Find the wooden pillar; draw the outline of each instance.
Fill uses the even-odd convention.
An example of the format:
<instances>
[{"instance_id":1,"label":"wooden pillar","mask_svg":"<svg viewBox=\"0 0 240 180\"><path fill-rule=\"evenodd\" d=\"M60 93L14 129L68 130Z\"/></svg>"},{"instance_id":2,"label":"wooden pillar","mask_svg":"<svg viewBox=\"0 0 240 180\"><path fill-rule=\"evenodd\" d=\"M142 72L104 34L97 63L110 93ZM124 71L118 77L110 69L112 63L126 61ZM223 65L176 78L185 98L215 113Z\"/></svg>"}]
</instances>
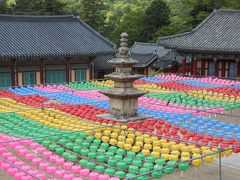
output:
<instances>
[{"instance_id":1,"label":"wooden pillar","mask_svg":"<svg viewBox=\"0 0 240 180\"><path fill-rule=\"evenodd\" d=\"M197 59L194 57L192 60L192 75L196 75L197 65Z\"/></svg>"},{"instance_id":2,"label":"wooden pillar","mask_svg":"<svg viewBox=\"0 0 240 180\"><path fill-rule=\"evenodd\" d=\"M214 76L218 77L218 62L217 58L214 58Z\"/></svg>"},{"instance_id":3,"label":"wooden pillar","mask_svg":"<svg viewBox=\"0 0 240 180\"><path fill-rule=\"evenodd\" d=\"M18 84L18 80L17 77L18 79L17 72L18 74L17 65L17 60L13 60L13 63L11 68L12 80L12 86L17 86Z\"/></svg>"},{"instance_id":4,"label":"wooden pillar","mask_svg":"<svg viewBox=\"0 0 240 180\"><path fill-rule=\"evenodd\" d=\"M185 75L186 73L186 59L185 56L183 60L182 58L182 74Z\"/></svg>"},{"instance_id":5,"label":"wooden pillar","mask_svg":"<svg viewBox=\"0 0 240 180\"><path fill-rule=\"evenodd\" d=\"M237 57L236 61L237 71L237 77L239 77L240 75L240 61Z\"/></svg>"},{"instance_id":6,"label":"wooden pillar","mask_svg":"<svg viewBox=\"0 0 240 180\"><path fill-rule=\"evenodd\" d=\"M68 60L66 67L66 82L71 82L71 60L69 57Z\"/></svg>"},{"instance_id":7,"label":"wooden pillar","mask_svg":"<svg viewBox=\"0 0 240 180\"><path fill-rule=\"evenodd\" d=\"M46 80L45 82L46 74L46 68L45 67L46 59L42 59L41 61L40 70L40 82L41 84L45 84Z\"/></svg>"},{"instance_id":8,"label":"wooden pillar","mask_svg":"<svg viewBox=\"0 0 240 180\"><path fill-rule=\"evenodd\" d=\"M201 63L201 76L205 76L205 60L202 60Z\"/></svg>"},{"instance_id":9,"label":"wooden pillar","mask_svg":"<svg viewBox=\"0 0 240 180\"><path fill-rule=\"evenodd\" d=\"M225 76L226 67L225 69L226 65L225 66L226 62L224 61L222 61L222 66L221 77L225 77Z\"/></svg>"},{"instance_id":10,"label":"wooden pillar","mask_svg":"<svg viewBox=\"0 0 240 180\"><path fill-rule=\"evenodd\" d=\"M87 70L86 68L86 80L89 81L91 77L90 78L91 74L91 70L90 69L92 68L88 68Z\"/></svg>"},{"instance_id":11,"label":"wooden pillar","mask_svg":"<svg viewBox=\"0 0 240 180\"><path fill-rule=\"evenodd\" d=\"M90 57L91 64L90 65L90 80L94 80L94 75L95 77L94 73L94 69L95 69L94 64L93 60L94 62L94 57Z\"/></svg>"}]
</instances>

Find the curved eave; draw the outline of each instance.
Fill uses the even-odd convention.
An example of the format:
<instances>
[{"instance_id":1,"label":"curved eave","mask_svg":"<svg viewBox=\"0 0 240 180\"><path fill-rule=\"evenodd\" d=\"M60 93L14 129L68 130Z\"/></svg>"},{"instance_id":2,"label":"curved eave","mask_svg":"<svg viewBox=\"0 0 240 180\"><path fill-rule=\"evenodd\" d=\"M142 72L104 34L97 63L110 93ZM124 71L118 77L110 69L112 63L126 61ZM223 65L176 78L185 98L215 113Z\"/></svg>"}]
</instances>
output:
<instances>
[{"instance_id":1,"label":"curved eave","mask_svg":"<svg viewBox=\"0 0 240 180\"><path fill-rule=\"evenodd\" d=\"M221 55L225 54L223 55L240 55L240 49L238 50L228 50L212 49L199 49L189 48L181 47L170 45L163 43L159 43L159 45L161 45L167 48L174 49L175 49L179 52L184 53L203 54L208 54Z\"/></svg>"},{"instance_id":2,"label":"curved eave","mask_svg":"<svg viewBox=\"0 0 240 180\"><path fill-rule=\"evenodd\" d=\"M24 59L41 59L54 58L58 58L75 57L81 57L92 56L90 57L106 55L111 54L115 52L114 50L110 50L110 51L97 52L81 53L66 53L48 54L37 54L19 55L0 55L0 61L1 59L8 60L15 59L19 60Z\"/></svg>"}]
</instances>

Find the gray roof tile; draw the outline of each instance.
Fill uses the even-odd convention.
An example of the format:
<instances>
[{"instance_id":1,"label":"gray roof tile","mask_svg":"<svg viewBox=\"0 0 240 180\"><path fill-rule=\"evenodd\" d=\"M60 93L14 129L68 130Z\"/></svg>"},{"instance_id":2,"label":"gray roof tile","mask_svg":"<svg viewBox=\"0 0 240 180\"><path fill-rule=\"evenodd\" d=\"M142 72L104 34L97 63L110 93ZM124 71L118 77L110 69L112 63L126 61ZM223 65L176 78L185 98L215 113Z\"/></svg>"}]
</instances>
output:
<instances>
[{"instance_id":1,"label":"gray roof tile","mask_svg":"<svg viewBox=\"0 0 240 180\"><path fill-rule=\"evenodd\" d=\"M94 69L99 70L110 70L114 69L114 66L111 64L107 62L115 58L117 58L112 54L108 54L110 55L100 56L96 57L93 62L94 62Z\"/></svg>"},{"instance_id":2,"label":"gray roof tile","mask_svg":"<svg viewBox=\"0 0 240 180\"><path fill-rule=\"evenodd\" d=\"M176 49L183 52L198 52L202 53L231 54L235 53L236 54L240 54L240 11L234 10L214 10L214 12L210 15L198 26L194 29L192 31L177 35L164 37L160 37L158 40L158 44L165 47L170 48Z\"/></svg>"},{"instance_id":3,"label":"gray roof tile","mask_svg":"<svg viewBox=\"0 0 240 180\"><path fill-rule=\"evenodd\" d=\"M26 16L4 15L0 15L0 59L11 58L27 58L32 57L38 58L57 57L88 56L94 56L106 54L114 52L114 44L102 36L81 20L78 19L72 16Z\"/></svg>"}]
</instances>

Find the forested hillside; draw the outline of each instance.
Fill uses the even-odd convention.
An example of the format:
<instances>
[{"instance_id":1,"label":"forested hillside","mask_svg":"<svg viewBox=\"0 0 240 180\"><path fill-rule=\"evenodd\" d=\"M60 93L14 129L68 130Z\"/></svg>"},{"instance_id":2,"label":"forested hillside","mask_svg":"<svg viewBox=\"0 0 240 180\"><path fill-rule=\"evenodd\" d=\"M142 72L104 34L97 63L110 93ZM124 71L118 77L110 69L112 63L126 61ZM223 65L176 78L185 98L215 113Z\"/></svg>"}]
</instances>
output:
<instances>
[{"instance_id":1,"label":"forested hillside","mask_svg":"<svg viewBox=\"0 0 240 180\"><path fill-rule=\"evenodd\" d=\"M53 15L72 14L79 15L81 19L82 19L109 39L116 43L119 41L119 34L123 31L129 32L130 37L130 45L135 41L152 42L156 41L157 37L162 36L171 35L187 31L196 26L212 12L214 8L233 9L240 9L240 0L0 0L0 14L11 14L34 15Z\"/></svg>"}]
</instances>

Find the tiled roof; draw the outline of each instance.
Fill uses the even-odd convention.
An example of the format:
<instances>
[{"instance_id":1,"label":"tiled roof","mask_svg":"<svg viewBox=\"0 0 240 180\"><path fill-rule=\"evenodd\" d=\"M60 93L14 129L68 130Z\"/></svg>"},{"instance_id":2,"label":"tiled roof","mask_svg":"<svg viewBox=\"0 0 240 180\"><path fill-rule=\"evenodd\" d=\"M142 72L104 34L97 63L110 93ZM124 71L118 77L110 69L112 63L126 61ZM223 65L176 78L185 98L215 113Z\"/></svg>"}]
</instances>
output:
<instances>
[{"instance_id":1,"label":"tiled roof","mask_svg":"<svg viewBox=\"0 0 240 180\"><path fill-rule=\"evenodd\" d=\"M158 55L153 53L146 54L142 54L134 53L132 52L130 56L132 58L138 61L139 62L135 65L133 66L136 67L145 67L157 60L159 59Z\"/></svg>"},{"instance_id":2,"label":"tiled roof","mask_svg":"<svg viewBox=\"0 0 240 180\"><path fill-rule=\"evenodd\" d=\"M114 66L111 64L107 62L115 58L116 58L113 54L109 54L109 55L102 56L98 56L94 59L93 64L94 62L94 69L98 70L102 69L100 70L109 70L114 69Z\"/></svg>"},{"instance_id":3,"label":"tiled roof","mask_svg":"<svg viewBox=\"0 0 240 180\"><path fill-rule=\"evenodd\" d=\"M153 43L149 43L135 42L133 46L131 47L130 51L131 53L142 54L151 54L155 52L155 54L156 54L160 57L165 55L166 54L170 51L169 49L165 49L163 46L159 46L158 44Z\"/></svg>"},{"instance_id":4,"label":"tiled roof","mask_svg":"<svg viewBox=\"0 0 240 180\"><path fill-rule=\"evenodd\" d=\"M9 58L9 59L28 58L51 58L79 56L92 56L103 55L114 52L114 44L102 36L85 23L73 16L26 16L4 15L0 15L0 59L4 59Z\"/></svg>"},{"instance_id":5,"label":"tiled roof","mask_svg":"<svg viewBox=\"0 0 240 180\"><path fill-rule=\"evenodd\" d=\"M134 59L138 60L140 62L135 66L140 67L146 67L146 66L154 61L154 67L157 68L161 67L168 68L168 65L172 64L172 61L177 61L175 62L181 63L181 62L183 58L180 54L176 52L171 50L172 49L167 49L162 46L157 45L159 44L149 43L135 42L131 49L130 48L131 54L132 54Z\"/></svg>"},{"instance_id":6,"label":"tiled roof","mask_svg":"<svg viewBox=\"0 0 240 180\"><path fill-rule=\"evenodd\" d=\"M172 61L176 61L180 64L183 58L183 57L179 55L179 53L170 50L156 44L147 43L135 42L135 43L130 49L130 57L138 61L140 62L133 67L145 67L152 63L154 63L156 68L161 67L168 68L168 65L172 64ZM106 61L116 58L112 55L108 55L106 56L98 56L94 61L94 68L97 69L114 69L114 68L111 64Z\"/></svg>"},{"instance_id":7,"label":"tiled roof","mask_svg":"<svg viewBox=\"0 0 240 180\"><path fill-rule=\"evenodd\" d=\"M181 34L173 36L163 37L158 38L158 44L167 48L171 48L176 49L179 51L190 53L192 52L201 53L229 54L240 54L240 11L234 10L214 10L214 12L205 19L201 24L191 31Z\"/></svg>"}]
</instances>

